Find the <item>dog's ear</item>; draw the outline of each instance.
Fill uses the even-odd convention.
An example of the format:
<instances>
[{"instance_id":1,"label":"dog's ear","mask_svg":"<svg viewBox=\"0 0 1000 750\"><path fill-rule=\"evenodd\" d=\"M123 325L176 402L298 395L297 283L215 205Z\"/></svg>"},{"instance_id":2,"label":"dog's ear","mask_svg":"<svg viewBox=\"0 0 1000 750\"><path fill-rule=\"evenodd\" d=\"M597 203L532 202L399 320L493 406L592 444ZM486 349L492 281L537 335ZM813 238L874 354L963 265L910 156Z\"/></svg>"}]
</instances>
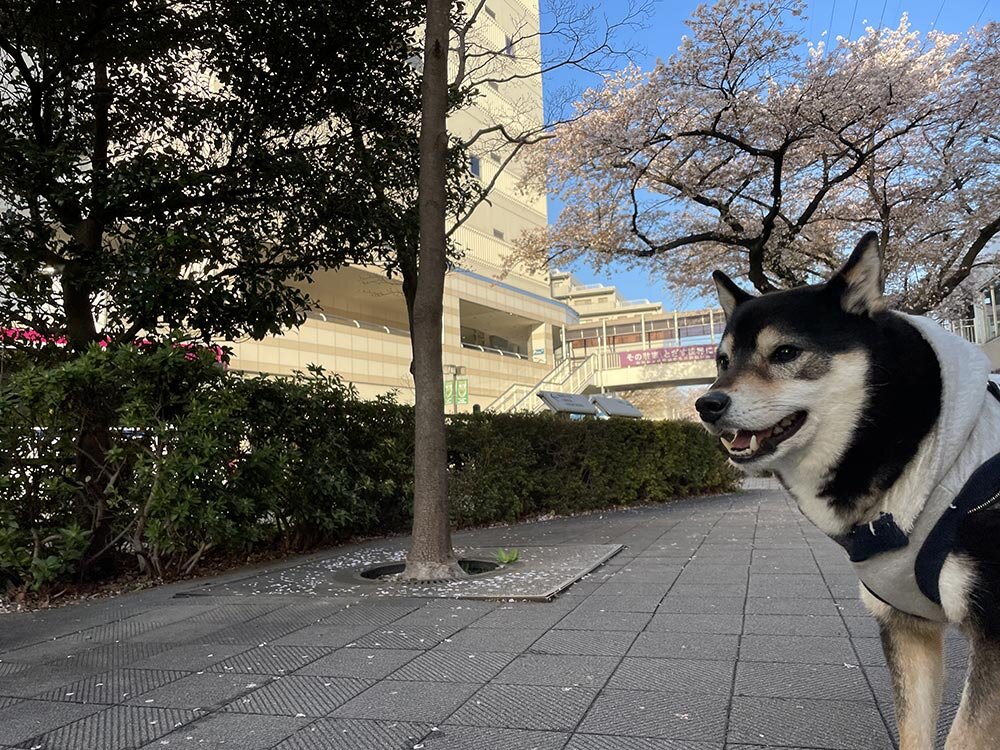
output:
<instances>
[{"instance_id":1,"label":"dog's ear","mask_svg":"<svg viewBox=\"0 0 1000 750\"><path fill-rule=\"evenodd\" d=\"M731 317L736 306L752 298L754 296L741 288L728 276L723 272L719 270L715 270L712 275L714 280L720 304L724 311L727 318Z\"/></svg>"},{"instance_id":2,"label":"dog's ear","mask_svg":"<svg viewBox=\"0 0 1000 750\"><path fill-rule=\"evenodd\" d=\"M877 233L873 231L865 234L860 240L849 258L841 269L827 283L827 288L839 296L842 307L847 312L860 315L869 315L885 308L885 303L882 293L882 281L881 277L882 265L881 249Z\"/></svg>"}]
</instances>

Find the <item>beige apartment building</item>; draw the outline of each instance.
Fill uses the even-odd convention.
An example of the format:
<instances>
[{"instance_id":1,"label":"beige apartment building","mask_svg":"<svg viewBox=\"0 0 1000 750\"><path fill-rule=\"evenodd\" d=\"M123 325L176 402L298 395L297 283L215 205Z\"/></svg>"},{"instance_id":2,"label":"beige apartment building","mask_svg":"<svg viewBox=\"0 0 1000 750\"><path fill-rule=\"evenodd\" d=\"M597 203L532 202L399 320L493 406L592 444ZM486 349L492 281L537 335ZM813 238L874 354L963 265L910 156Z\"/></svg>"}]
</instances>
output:
<instances>
[{"instance_id":1,"label":"beige apartment building","mask_svg":"<svg viewBox=\"0 0 1000 750\"><path fill-rule=\"evenodd\" d=\"M448 410L470 411L475 404L485 408L512 383L536 383L561 359L566 327L580 320L570 301L551 296L548 274L507 267L514 239L523 231L547 224L546 197L521 195L516 188L521 176L516 162L506 166L490 196L456 232L454 238L465 253L460 267L448 273L444 302L444 360L446 380L454 380L460 395ZM233 342L232 368L250 373L290 374L315 363L353 383L363 398L394 391L403 403L414 400L408 323L400 284L374 269L353 267L317 275L308 290L320 305L299 329L266 340ZM485 85L475 106L455 114L449 122L450 131L464 137L499 122L542 123L541 76L531 76L496 85ZM537 0L489 0L480 17L480 29L493 49L511 51L511 35L526 37L539 27ZM492 180L505 156L504 146L483 142L477 144L468 167L477 178L485 182ZM511 53L509 65L522 66L539 59L538 48Z\"/></svg>"}]
</instances>

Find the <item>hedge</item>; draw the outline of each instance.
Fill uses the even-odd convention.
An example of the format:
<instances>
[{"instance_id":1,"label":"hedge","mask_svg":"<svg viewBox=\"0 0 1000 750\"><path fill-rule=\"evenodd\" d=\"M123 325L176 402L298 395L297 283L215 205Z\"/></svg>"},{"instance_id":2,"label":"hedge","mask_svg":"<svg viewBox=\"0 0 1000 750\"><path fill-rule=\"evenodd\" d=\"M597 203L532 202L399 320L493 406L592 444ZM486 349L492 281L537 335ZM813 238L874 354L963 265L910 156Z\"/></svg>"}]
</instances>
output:
<instances>
[{"instance_id":1,"label":"hedge","mask_svg":"<svg viewBox=\"0 0 1000 750\"><path fill-rule=\"evenodd\" d=\"M244 378L223 372L210 350L193 357L190 350L166 344L159 346L94 348L82 355L7 351L0 372L0 587L37 588L80 574L84 555L92 562L97 511L80 484L76 467L80 434L92 423L108 424L105 470L111 480L102 511L110 540L100 548L100 575L140 573L168 577L192 571L207 555L230 556L275 548L299 550L360 536L407 531L412 509L412 410L388 397L365 401L337 378L316 369L290 379ZM675 422L568 421L552 416L480 414L449 419L449 452L453 521L456 526L509 522L541 513L568 513L619 505L665 501L677 496L729 490L736 480L714 442L695 425Z\"/></svg>"}]
</instances>

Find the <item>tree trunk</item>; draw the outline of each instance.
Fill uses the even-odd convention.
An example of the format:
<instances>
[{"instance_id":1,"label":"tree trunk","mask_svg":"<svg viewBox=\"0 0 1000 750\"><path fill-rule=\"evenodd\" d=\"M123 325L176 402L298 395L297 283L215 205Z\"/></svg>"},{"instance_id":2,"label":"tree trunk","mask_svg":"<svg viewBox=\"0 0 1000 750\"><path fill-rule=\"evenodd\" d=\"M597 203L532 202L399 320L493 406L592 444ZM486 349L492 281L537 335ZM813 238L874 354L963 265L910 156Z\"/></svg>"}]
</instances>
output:
<instances>
[{"instance_id":1,"label":"tree trunk","mask_svg":"<svg viewBox=\"0 0 1000 750\"><path fill-rule=\"evenodd\" d=\"M442 332L443 299L446 269L446 167L448 144L446 121L448 105L448 46L450 27L450 0L429 0L423 73L418 194L419 224L419 275L414 300L411 335L414 358L415 408L414 491L414 517L412 542L403 578L417 580L452 578L463 575L452 552L448 499L448 481L443 389Z\"/></svg>"},{"instance_id":2,"label":"tree trunk","mask_svg":"<svg viewBox=\"0 0 1000 750\"><path fill-rule=\"evenodd\" d=\"M92 206L89 215L74 229L73 236L82 249L81 258L67 264L63 276L63 293L68 337L73 348L80 352L99 338L94 314L90 283L86 278L86 262L99 257L103 249L103 234L105 230L103 210L109 161L111 95L109 88L109 70L103 53L99 52L94 59L94 82L92 96L94 123L91 169ZM113 552L113 522L107 506L107 493L111 473L107 458L112 445L111 428L112 415L106 405L94 399L84 409L82 425L77 447L77 478L83 491L85 507L90 513L91 537L81 565L81 574L105 575L111 571L106 564L108 552Z\"/></svg>"}]
</instances>

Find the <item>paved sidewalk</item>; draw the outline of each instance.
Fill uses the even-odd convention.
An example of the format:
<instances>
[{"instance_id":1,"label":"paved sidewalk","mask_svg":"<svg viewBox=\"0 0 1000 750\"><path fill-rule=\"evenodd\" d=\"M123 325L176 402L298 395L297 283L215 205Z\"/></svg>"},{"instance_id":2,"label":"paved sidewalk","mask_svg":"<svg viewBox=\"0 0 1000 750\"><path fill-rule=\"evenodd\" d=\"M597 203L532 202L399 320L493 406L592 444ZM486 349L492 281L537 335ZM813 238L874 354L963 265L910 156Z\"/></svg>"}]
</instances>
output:
<instances>
[{"instance_id":1,"label":"paved sidewalk","mask_svg":"<svg viewBox=\"0 0 1000 750\"><path fill-rule=\"evenodd\" d=\"M889 680L874 624L858 603L855 579L841 550L812 528L779 492L754 491L658 507L461 533L455 543L475 546L622 543L628 548L551 603L529 603L403 598L261 595L176 597L197 587L189 582L98 603L33 614L0 615L0 747L54 750L122 750L126 748L219 748L301 750L747 750L764 747L876 750L893 747ZM965 644L955 635L949 637L946 719L954 715L962 677ZM246 578L245 570L217 582Z\"/></svg>"}]
</instances>

